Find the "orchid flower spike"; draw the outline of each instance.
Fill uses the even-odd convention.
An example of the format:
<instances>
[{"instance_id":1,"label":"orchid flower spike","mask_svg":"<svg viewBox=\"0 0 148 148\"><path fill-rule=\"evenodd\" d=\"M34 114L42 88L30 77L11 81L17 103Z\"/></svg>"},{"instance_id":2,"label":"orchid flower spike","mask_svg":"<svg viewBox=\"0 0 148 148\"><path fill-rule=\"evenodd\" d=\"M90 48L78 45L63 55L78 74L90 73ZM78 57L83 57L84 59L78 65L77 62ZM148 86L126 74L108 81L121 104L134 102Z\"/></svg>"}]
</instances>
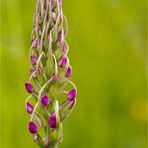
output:
<instances>
[{"instance_id":1,"label":"orchid flower spike","mask_svg":"<svg viewBox=\"0 0 148 148\"><path fill-rule=\"evenodd\" d=\"M63 138L63 128L62 124L69 116L74 108L76 103L76 99L77 91L75 84L70 80L72 73L72 68L70 64L68 56L69 48L66 38L67 33L68 29L67 21L62 9L62 0L37 0L35 15L34 14L33 30L31 36L31 46L29 55L30 65L30 75L29 80L25 84L26 91L29 93L29 97L26 100L25 107L26 105L26 110L30 117L30 121L28 125L29 133L33 134L34 142L40 147L53 148L57 148L61 142ZM66 94L65 98L62 103L60 96L61 93ZM43 136L43 132L45 133Z\"/></svg>"}]
</instances>

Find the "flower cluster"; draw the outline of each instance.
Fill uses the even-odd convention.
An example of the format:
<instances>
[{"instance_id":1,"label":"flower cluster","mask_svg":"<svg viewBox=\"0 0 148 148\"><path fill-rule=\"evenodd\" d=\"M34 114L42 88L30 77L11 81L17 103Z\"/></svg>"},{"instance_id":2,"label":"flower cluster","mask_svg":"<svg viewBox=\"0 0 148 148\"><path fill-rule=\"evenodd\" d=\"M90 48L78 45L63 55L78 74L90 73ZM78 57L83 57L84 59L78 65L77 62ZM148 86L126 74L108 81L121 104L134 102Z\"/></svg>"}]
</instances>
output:
<instances>
[{"instance_id":1,"label":"flower cluster","mask_svg":"<svg viewBox=\"0 0 148 148\"><path fill-rule=\"evenodd\" d=\"M31 37L31 45L29 57L31 66L30 71L30 76L29 81L25 83L26 90L30 95L26 100L26 110L30 116L30 121L28 125L29 132L34 135L34 141L41 147L52 147L56 148L63 139L62 124L64 120L68 118L75 105L76 101L77 90L75 84L70 80L72 73L72 69L70 65L68 55L69 47L65 39L67 34L68 28L66 17L64 15L62 9L62 0L37 0L36 11L34 17L34 25ZM40 133L40 129L43 129L44 135Z\"/></svg>"}]
</instances>

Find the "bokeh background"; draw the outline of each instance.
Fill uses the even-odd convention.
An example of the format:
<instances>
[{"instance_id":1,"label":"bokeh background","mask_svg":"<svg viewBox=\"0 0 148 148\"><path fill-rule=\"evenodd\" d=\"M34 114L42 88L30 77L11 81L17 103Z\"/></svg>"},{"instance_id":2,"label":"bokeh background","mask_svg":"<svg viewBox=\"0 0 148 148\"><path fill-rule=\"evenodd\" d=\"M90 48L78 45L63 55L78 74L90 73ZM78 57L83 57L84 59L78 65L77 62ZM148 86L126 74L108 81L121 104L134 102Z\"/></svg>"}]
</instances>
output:
<instances>
[{"instance_id":1,"label":"bokeh background","mask_svg":"<svg viewBox=\"0 0 148 148\"><path fill-rule=\"evenodd\" d=\"M78 88L77 105L70 118L64 124L64 140L60 148L146 148L146 128L147 118L146 111L148 102L146 96L146 42L147 36L146 23L146 13L147 5L146 0L64 0L63 10L68 19L69 29L67 40L70 47L69 58L70 56L70 62L73 67L73 74L72 79L76 84ZM25 110L24 101L28 95L24 88L24 82L28 80L30 67L28 57L30 45L30 37L32 29L32 18L35 8L36 0L1 0L1 20L0 65L1 84L0 89L1 99L0 97L1 107L0 115L1 119L0 125L1 125L0 143L2 148L36 148L32 138L27 129L29 118Z\"/></svg>"}]
</instances>

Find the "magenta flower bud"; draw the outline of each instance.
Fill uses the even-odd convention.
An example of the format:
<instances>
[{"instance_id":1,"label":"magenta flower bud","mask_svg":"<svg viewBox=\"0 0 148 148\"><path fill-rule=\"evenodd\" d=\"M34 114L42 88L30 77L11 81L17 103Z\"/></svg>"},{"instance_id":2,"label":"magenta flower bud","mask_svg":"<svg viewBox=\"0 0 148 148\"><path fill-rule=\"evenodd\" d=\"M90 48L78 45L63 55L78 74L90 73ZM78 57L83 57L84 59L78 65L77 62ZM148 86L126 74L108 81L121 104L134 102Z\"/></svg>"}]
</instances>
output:
<instances>
[{"instance_id":1,"label":"magenta flower bud","mask_svg":"<svg viewBox=\"0 0 148 148\"><path fill-rule=\"evenodd\" d=\"M63 130L62 123L68 118L72 111L76 103L76 99L77 91L74 83L70 79L72 72L72 68L70 65L68 54L69 50L69 46L66 40L68 29L68 23L66 17L63 13L62 6L62 0L37 0L36 9L33 18L33 29L31 35L31 46L29 54L29 60L31 65L30 70L30 74L29 81L26 82L25 85L26 90L29 94L25 102L26 113L29 113L31 119L29 121L28 125L28 129L32 134L34 142L39 145L39 147L47 148L52 147L58 147L61 142L61 139L63 139ZM66 93L67 97L65 99L63 98ZM49 130L45 127L48 125ZM72 86L71 90L68 89ZM34 103L31 102L34 101Z\"/></svg>"},{"instance_id":2,"label":"magenta flower bud","mask_svg":"<svg viewBox=\"0 0 148 148\"><path fill-rule=\"evenodd\" d=\"M73 101L75 98L77 93L76 89L73 89L68 93L67 98L68 96L68 100Z\"/></svg>"},{"instance_id":3,"label":"magenta flower bud","mask_svg":"<svg viewBox=\"0 0 148 148\"><path fill-rule=\"evenodd\" d=\"M39 74L42 74L43 70L41 66L39 66L38 69Z\"/></svg>"},{"instance_id":4,"label":"magenta flower bud","mask_svg":"<svg viewBox=\"0 0 148 148\"><path fill-rule=\"evenodd\" d=\"M42 105L44 106L48 106L49 104L49 99L47 95L43 95L41 101Z\"/></svg>"},{"instance_id":5,"label":"magenta flower bud","mask_svg":"<svg viewBox=\"0 0 148 148\"><path fill-rule=\"evenodd\" d=\"M72 71L71 67L69 66L67 69L66 73L66 77L69 78L71 77Z\"/></svg>"},{"instance_id":6,"label":"magenta flower bud","mask_svg":"<svg viewBox=\"0 0 148 148\"><path fill-rule=\"evenodd\" d=\"M33 47L36 47L36 42L33 38L32 40L32 43Z\"/></svg>"},{"instance_id":7,"label":"magenta flower bud","mask_svg":"<svg viewBox=\"0 0 148 148\"><path fill-rule=\"evenodd\" d=\"M31 121L29 124L29 129L30 133L34 134L38 132L38 128L35 123Z\"/></svg>"},{"instance_id":8,"label":"magenta flower bud","mask_svg":"<svg viewBox=\"0 0 148 148\"><path fill-rule=\"evenodd\" d=\"M36 43L36 48L39 49L40 49L40 41L37 40Z\"/></svg>"},{"instance_id":9,"label":"magenta flower bud","mask_svg":"<svg viewBox=\"0 0 148 148\"><path fill-rule=\"evenodd\" d=\"M65 54L69 48L68 44L66 43L65 42L62 49Z\"/></svg>"},{"instance_id":10,"label":"magenta flower bud","mask_svg":"<svg viewBox=\"0 0 148 148\"><path fill-rule=\"evenodd\" d=\"M30 70L30 75L32 75L35 71L32 67Z\"/></svg>"},{"instance_id":11,"label":"magenta flower bud","mask_svg":"<svg viewBox=\"0 0 148 148\"><path fill-rule=\"evenodd\" d=\"M30 70L30 77L32 74L34 79L36 76L35 75L35 71L32 67Z\"/></svg>"},{"instance_id":12,"label":"magenta flower bud","mask_svg":"<svg viewBox=\"0 0 148 148\"><path fill-rule=\"evenodd\" d=\"M65 67L66 66L68 61L67 56L62 56L58 63L60 67Z\"/></svg>"},{"instance_id":13,"label":"magenta flower bud","mask_svg":"<svg viewBox=\"0 0 148 148\"><path fill-rule=\"evenodd\" d=\"M26 104L26 109L29 114L32 114L34 108L28 101Z\"/></svg>"},{"instance_id":14,"label":"magenta flower bud","mask_svg":"<svg viewBox=\"0 0 148 148\"><path fill-rule=\"evenodd\" d=\"M36 64L38 58L34 55L32 55L31 54L30 59L31 64Z\"/></svg>"},{"instance_id":15,"label":"magenta flower bud","mask_svg":"<svg viewBox=\"0 0 148 148\"><path fill-rule=\"evenodd\" d=\"M60 45L64 40L64 31L62 31L64 30L60 31L58 37L56 41L56 46L59 47Z\"/></svg>"},{"instance_id":16,"label":"magenta flower bud","mask_svg":"<svg viewBox=\"0 0 148 148\"><path fill-rule=\"evenodd\" d=\"M56 42L56 46L59 47L61 43L61 40L59 36Z\"/></svg>"},{"instance_id":17,"label":"magenta flower bud","mask_svg":"<svg viewBox=\"0 0 148 148\"><path fill-rule=\"evenodd\" d=\"M57 115L54 114L50 115L49 124L50 127L52 128L56 128L56 116Z\"/></svg>"},{"instance_id":18,"label":"magenta flower bud","mask_svg":"<svg viewBox=\"0 0 148 148\"><path fill-rule=\"evenodd\" d=\"M28 93L33 93L34 91L34 87L29 83L25 83L25 86Z\"/></svg>"}]
</instances>

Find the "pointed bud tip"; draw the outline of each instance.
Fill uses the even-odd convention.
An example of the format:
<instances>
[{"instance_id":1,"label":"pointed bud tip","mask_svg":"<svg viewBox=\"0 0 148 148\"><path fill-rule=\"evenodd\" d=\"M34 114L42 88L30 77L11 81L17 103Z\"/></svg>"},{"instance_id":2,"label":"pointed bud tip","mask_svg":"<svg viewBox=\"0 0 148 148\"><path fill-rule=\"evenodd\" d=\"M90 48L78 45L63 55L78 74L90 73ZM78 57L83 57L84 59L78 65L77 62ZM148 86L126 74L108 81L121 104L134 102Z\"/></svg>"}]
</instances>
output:
<instances>
[{"instance_id":1,"label":"pointed bud tip","mask_svg":"<svg viewBox=\"0 0 148 148\"><path fill-rule=\"evenodd\" d=\"M32 114L34 108L28 101L26 104L26 109L29 114Z\"/></svg>"},{"instance_id":2,"label":"pointed bud tip","mask_svg":"<svg viewBox=\"0 0 148 148\"><path fill-rule=\"evenodd\" d=\"M73 101L75 98L77 94L77 90L75 88L73 89L69 92L67 96L70 101Z\"/></svg>"},{"instance_id":3,"label":"pointed bud tip","mask_svg":"<svg viewBox=\"0 0 148 148\"><path fill-rule=\"evenodd\" d=\"M71 77L72 72L72 68L69 66L67 69L66 73L66 77L69 78Z\"/></svg>"},{"instance_id":4,"label":"pointed bud tip","mask_svg":"<svg viewBox=\"0 0 148 148\"><path fill-rule=\"evenodd\" d=\"M61 57L58 64L59 64L60 67L65 67L67 65L68 61L67 55L66 57L65 55Z\"/></svg>"}]
</instances>

